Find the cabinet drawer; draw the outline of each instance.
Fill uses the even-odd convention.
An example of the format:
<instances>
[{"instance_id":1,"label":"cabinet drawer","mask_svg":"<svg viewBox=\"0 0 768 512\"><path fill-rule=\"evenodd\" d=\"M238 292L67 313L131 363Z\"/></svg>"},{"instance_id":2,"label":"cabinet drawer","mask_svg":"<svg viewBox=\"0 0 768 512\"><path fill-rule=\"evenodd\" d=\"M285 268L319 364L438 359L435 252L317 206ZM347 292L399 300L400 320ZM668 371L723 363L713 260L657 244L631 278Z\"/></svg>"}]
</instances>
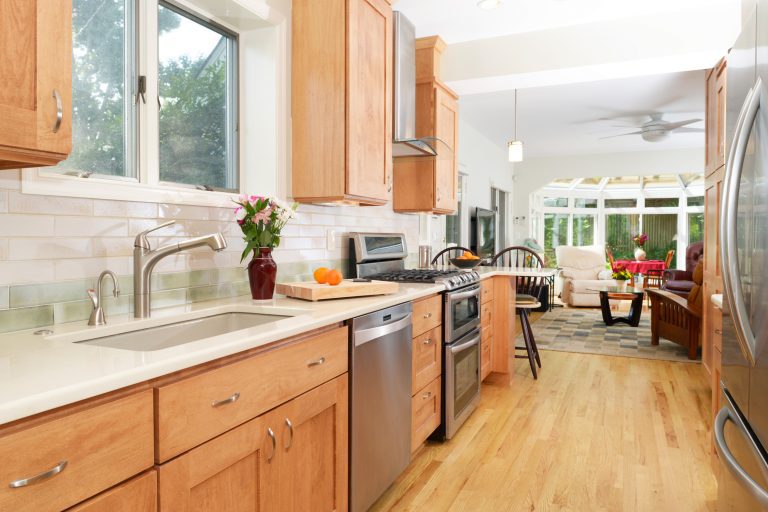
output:
<instances>
[{"instance_id":1,"label":"cabinet drawer","mask_svg":"<svg viewBox=\"0 0 768 512\"><path fill-rule=\"evenodd\" d=\"M440 325L442 321L442 295L437 295L432 297L420 300L413 303L413 335L416 336L424 333Z\"/></svg>"},{"instance_id":2,"label":"cabinet drawer","mask_svg":"<svg viewBox=\"0 0 768 512\"><path fill-rule=\"evenodd\" d=\"M481 281L481 303L484 304L489 301L493 300L494 295L493 294L493 279L488 279Z\"/></svg>"},{"instance_id":3,"label":"cabinet drawer","mask_svg":"<svg viewBox=\"0 0 768 512\"><path fill-rule=\"evenodd\" d=\"M492 303L491 303L481 305L481 325L484 330L492 326L492 314L493 310Z\"/></svg>"},{"instance_id":4,"label":"cabinet drawer","mask_svg":"<svg viewBox=\"0 0 768 512\"><path fill-rule=\"evenodd\" d=\"M348 361L348 331L346 327L340 327L284 347L280 347L205 373L163 386L156 389L157 421L156 429L158 462L164 461L206 441L290 399L347 371Z\"/></svg>"},{"instance_id":5,"label":"cabinet drawer","mask_svg":"<svg viewBox=\"0 0 768 512\"><path fill-rule=\"evenodd\" d=\"M151 467L153 458L152 397L151 389L124 398L65 416L0 438L0 510L27 511L61 510L74 505ZM10 488L10 483L44 474L50 471L50 476L41 478L37 483L15 488ZM62 468L57 474L53 468Z\"/></svg>"},{"instance_id":6,"label":"cabinet drawer","mask_svg":"<svg viewBox=\"0 0 768 512\"><path fill-rule=\"evenodd\" d=\"M414 394L437 377L441 376L442 360L442 328L439 326L413 339L412 356L412 394Z\"/></svg>"},{"instance_id":7,"label":"cabinet drawer","mask_svg":"<svg viewBox=\"0 0 768 512\"><path fill-rule=\"evenodd\" d=\"M415 394L412 399L412 444L411 449L413 453L435 430L440 425L441 417L441 378L438 377Z\"/></svg>"},{"instance_id":8,"label":"cabinet drawer","mask_svg":"<svg viewBox=\"0 0 768 512\"><path fill-rule=\"evenodd\" d=\"M482 379L488 374L485 371L487 367L488 371L490 368L493 339L492 336L488 336L484 335L481 341L481 369L483 374Z\"/></svg>"},{"instance_id":9,"label":"cabinet drawer","mask_svg":"<svg viewBox=\"0 0 768 512\"><path fill-rule=\"evenodd\" d=\"M155 469L108 490L66 511L68 512L155 512L157 508L157 473Z\"/></svg>"}]
</instances>

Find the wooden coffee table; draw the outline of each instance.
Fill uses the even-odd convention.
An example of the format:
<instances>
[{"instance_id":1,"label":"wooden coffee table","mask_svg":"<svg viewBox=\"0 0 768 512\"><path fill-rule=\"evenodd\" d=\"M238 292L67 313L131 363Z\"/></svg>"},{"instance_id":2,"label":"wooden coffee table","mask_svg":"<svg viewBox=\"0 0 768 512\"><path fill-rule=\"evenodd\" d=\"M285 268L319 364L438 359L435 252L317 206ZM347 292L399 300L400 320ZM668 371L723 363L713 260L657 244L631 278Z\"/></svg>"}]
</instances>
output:
<instances>
[{"instance_id":1,"label":"wooden coffee table","mask_svg":"<svg viewBox=\"0 0 768 512\"><path fill-rule=\"evenodd\" d=\"M607 326L611 326L617 323L625 323L633 327L638 327L643 306L644 292L641 288L625 287L627 289L611 286L590 290L599 292L600 298L602 317ZM628 316L613 316L610 307L610 300L630 300L631 304Z\"/></svg>"}]
</instances>

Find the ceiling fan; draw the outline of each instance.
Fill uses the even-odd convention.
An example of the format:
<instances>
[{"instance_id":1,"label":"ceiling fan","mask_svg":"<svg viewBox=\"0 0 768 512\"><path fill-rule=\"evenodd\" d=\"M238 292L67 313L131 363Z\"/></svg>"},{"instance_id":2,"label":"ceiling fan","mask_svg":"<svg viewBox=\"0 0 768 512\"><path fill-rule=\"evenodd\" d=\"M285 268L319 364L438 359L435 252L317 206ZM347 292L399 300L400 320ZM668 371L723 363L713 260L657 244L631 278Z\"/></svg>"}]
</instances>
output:
<instances>
[{"instance_id":1,"label":"ceiling fan","mask_svg":"<svg viewBox=\"0 0 768 512\"><path fill-rule=\"evenodd\" d=\"M605 139L633 135L640 135L646 142L657 142L667 139L670 133L699 133L704 132L704 128L691 128L686 126L703 120L701 119L690 119L682 121L670 122L663 120L663 114L654 113L648 115L650 120L637 127L640 130L627 133L600 138Z\"/></svg>"}]
</instances>

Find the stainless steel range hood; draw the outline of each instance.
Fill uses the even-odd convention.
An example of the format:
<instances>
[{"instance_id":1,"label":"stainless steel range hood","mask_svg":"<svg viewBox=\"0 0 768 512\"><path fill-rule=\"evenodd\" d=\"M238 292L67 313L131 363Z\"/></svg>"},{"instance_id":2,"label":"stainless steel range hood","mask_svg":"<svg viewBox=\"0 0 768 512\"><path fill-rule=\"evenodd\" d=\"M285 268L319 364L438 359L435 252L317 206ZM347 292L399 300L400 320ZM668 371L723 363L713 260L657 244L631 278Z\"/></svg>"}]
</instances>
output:
<instances>
[{"instance_id":1,"label":"stainless steel range hood","mask_svg":"<svg viewBox=\"0 0 768 512\"><path fill-rule=\"evenodd\" d=\"M441 150L452 151L447 145L435 137L416 137L416 61L415 26L400 12L394 11L394 87L393 118L394 133L392 153L393 157L418 156L437 156L437 147L441 145Z\"/></svg>"}]
</instances>

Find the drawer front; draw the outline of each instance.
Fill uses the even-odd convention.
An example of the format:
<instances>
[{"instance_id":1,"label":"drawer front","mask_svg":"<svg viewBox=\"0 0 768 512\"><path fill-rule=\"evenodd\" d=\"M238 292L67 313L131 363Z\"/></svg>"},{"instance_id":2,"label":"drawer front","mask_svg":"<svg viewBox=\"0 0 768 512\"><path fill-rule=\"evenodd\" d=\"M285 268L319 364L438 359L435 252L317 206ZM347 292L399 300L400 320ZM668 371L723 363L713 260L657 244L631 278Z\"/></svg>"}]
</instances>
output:
<instances>
[{"instance_id":1,"label":"drawer front","mask_svg":"<svg viewBox=\"0 0 768 512\"><path fill-rule=\"evenodd\" d=\"M156 389L157 407L157 461L162 462L210 439L282 403L347 371L348 363L348 327L340 327L311 338L269 351L235 363L186 379Z\"/></svg>"},{"instance_id":2,"label":"drawer front","mask_svg":"<svg viewBox=\"0 0 768 512\"><path fill-rule=\"evenodd\" d=\"M157 508L157 470L151 470L124 483L108 490L66 511L68 512L155 512Z\"/></svg>"},{"instance_id":3,"label":"drawer front","mask_svg":"<svg viewBox=\"0 0 768 512\"><path fill-rule=\"evenodd\" d=\"M412 452L419 448L424 441L429 437L440 424L441 418L441 379L438 377L415 394L412 399Z\"/></svg>"},{"instance_id":4,"label":"drawer front","mask_svg":"<svg viewBox=\"0 0 768 512\"><path fill-rule=\"evenodd\" d=\"M435 328L442 324L442 295L438 295L425 299L423 299L413 303L413 335L417 336Z\"/></svg>"},{"instance_id":5,"label":"drawer front","mask_svg":"<svg viewBox=\"0 0 768 512\"><path fill-rule=\"evenodd\" d=\"M485 304L481 306L481 325L483 329L492 327L492 320L493 310L492 303L488 303L490 304Z\"/></svg>"},{"instance_id":6,"label":"drawer front","mask_svg":"<svg viewBox=\"0 0 768 512\"><path fill-rule=\"evenodd\" d=\"M481 380L483 380L487 377L490 372L491 366L491 362L492 346L493 340L492 336L488 336L484 333L482 337L481 344Z\"/></svg>"},{"instance_id":7,"label":"drawer front","mask_svg":"<svg viewBox=\"0 0 768 512\"><path fill-rule=\"evenodd\" d=\"M124 398L65 416L0 438L0 510L27 511L63 510L93 496L151 467L153 462L153 406L151 389ZM9 483L47 473L36 483L12 489ZM55 474L55 467L64 468Z\"/></svg>"},{"instance_id":8,"label":"drawer front","mask_svg":"<svg viewBox=\"0 0 768 512\"><path fill-rule=\"evenodd\" d=\"M483 304L489 301L493 300L493 279L488 279L481 281L481 303Z\"/></svg>"},{"instance_id":9,"label":"drawer front","mask_svg":"<svg viewBox=\"0 0 768 512\"><path fill-rule=\"evenodd\" d=\"M412 394L414 394L433 380L441 375L442 363L442 332L441 325L413 339L412 356Z\"/></svg>"}]
</instances>

